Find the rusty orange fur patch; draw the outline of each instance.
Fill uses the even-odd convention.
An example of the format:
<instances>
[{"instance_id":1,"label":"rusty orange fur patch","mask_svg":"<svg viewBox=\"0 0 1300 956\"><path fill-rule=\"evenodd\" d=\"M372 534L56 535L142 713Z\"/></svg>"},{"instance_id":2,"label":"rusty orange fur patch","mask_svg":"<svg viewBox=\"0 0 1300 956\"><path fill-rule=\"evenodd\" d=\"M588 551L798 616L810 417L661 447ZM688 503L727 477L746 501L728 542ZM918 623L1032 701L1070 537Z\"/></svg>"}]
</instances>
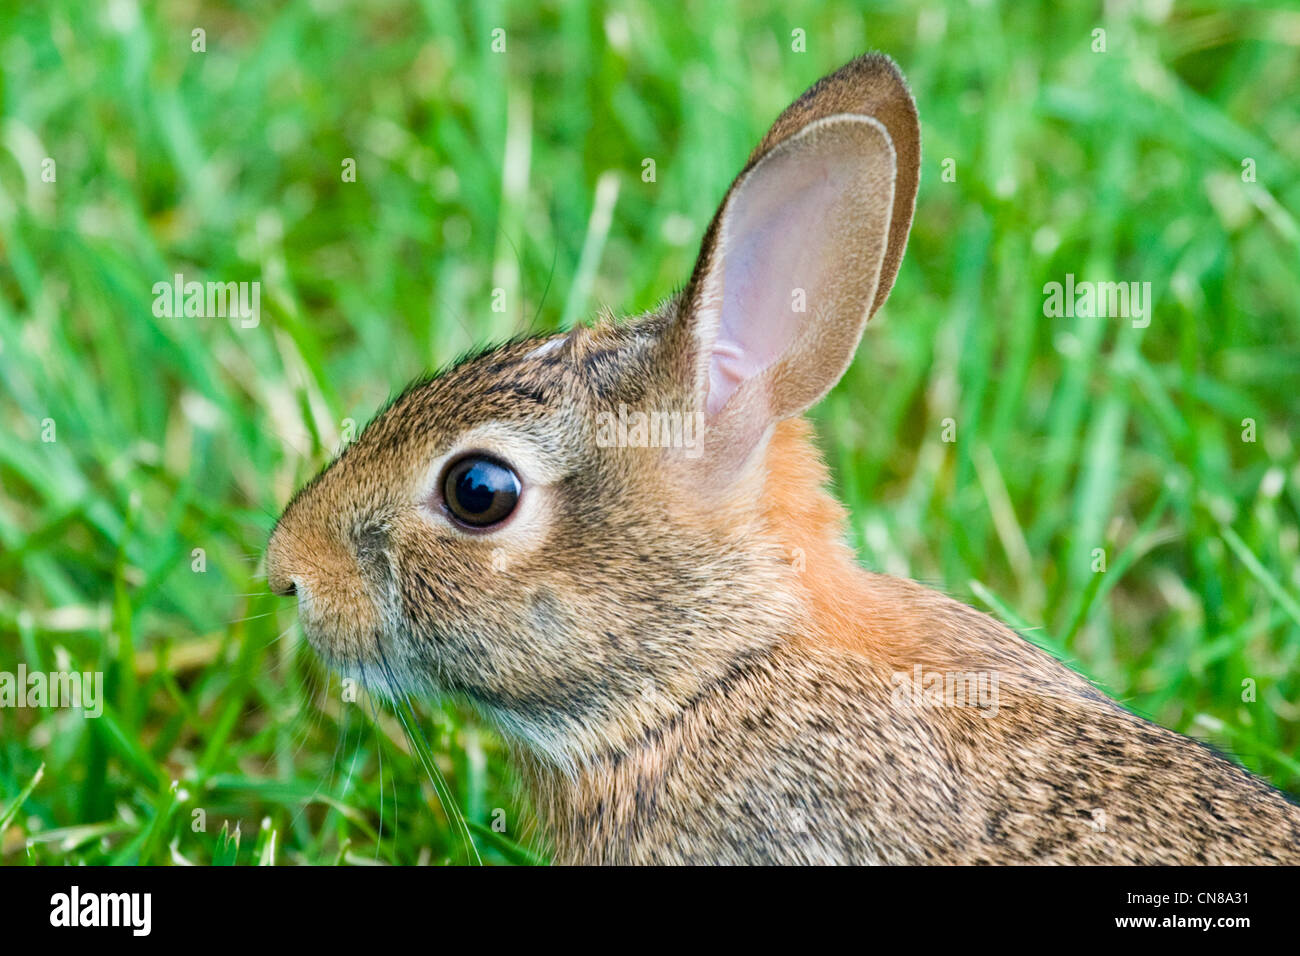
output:
<instances>
[{"instance_id":1,"label":"rusty orange fur patch","mask_svg":"<svg viewBox=\"0 0 1300 956\"><path fill-rule=\"evenodd\" d=\"M789 556L802 558L803 566L797 574L816 637L825 644L861 653L891 666L946 662L962 655L957 648L934 643L936 603L956 611L961 606L912 582L869 572L858 565L855 553L845 540L846 510L829 491L830 473L813 441L813 428L808 420L796 417L779 423L769 444L763 520Z\"/></svg>"}]
</instances>

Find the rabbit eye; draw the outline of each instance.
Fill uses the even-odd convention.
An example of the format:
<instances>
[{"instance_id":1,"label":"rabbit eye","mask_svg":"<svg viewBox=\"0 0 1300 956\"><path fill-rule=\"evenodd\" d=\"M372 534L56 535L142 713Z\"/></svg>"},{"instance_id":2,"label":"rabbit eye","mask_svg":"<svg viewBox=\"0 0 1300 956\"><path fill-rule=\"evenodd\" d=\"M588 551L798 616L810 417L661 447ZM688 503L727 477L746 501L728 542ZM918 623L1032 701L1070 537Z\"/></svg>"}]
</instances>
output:
<instances>
[{"instance_id":1,"label":"rabbit eye","mask_svg":"<svg viewBox=\"0 0 1300 956\"><path fill-rule=\"evenodd\" d=\"M513 512L519 497L521 486L518 476L508 465L494 459L480 455L469 455L454 462L446 471L442 486L443 497L448 510L459 522L474 528L484 528L501 522Z\"/></svg>"}]
</instances>

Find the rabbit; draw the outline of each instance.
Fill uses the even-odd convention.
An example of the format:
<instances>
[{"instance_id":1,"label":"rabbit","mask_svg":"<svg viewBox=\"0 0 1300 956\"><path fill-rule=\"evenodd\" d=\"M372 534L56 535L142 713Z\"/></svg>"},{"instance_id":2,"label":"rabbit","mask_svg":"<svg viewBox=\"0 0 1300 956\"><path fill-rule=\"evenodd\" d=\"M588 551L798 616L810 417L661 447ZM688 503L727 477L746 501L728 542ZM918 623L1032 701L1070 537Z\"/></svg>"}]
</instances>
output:
<instances>
[{"instance_id":1,"label":"rabbit","mask_svg":"<svg viewBox=\"0 0 1300 956\"><path fill-rule=\"evenodd\" d=\"M998 621L929 588L861 569L844 536L845 517L803 414L833 387L849 365L867 323L889 294L908 238L920 173L920 128L912 95L892 59L870 53L817 82L781 114L734 181L706 232L688 285L653 312L617 323L608 315L569 331L509 342L408 387L283 512L270 538L265 563L271 591L295 596L307 640L333 666L386 694L444 693L469 702L506 740L557 864L745 864L1300 863L1300 806L1202 744L1139 718Z\"/></svg>"}]
</instances>

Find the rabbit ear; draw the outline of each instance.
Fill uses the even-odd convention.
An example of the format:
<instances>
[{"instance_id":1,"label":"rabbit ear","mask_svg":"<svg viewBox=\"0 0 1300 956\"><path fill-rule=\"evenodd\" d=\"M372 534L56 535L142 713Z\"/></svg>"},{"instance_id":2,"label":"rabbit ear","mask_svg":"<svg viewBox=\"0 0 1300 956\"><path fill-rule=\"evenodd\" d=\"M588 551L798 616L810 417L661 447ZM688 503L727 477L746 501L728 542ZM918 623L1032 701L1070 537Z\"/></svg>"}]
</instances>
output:
<instances>
[{"instance_id":1,"label":"rabbit ear","mask_svg":"<svg viewBox=\"0 0 1300 956\"><path fill-rule=\"evenodd\" d=\"M843 113L872 117L884 125L895 151L896 175L892 217L889 228L889 241L871 314L878 310L890 292L905 249L913 215L920 174L920 128L916 107L903 76L891 59L883 54L867 54L856 59L816 83L780 115L750 158L751 165L785 139L801 131L816 119Z\"/></svg>"},{"instance_id":2,"label":"rabbit ear","mask_svg":"<svg viewBox=\"0 0 1300 956\"><path fill-rule=\"evenodd\" d=\"M819 82L782 114L731 188L708 231L668 342L706 420L706 454L744 458L776 421L802 413L829 390L848 367L866 322L888 295L906 242L919 172L919 129L911 97L893 64L885 57L864 57Z\"/></svg>"}]
</instances>

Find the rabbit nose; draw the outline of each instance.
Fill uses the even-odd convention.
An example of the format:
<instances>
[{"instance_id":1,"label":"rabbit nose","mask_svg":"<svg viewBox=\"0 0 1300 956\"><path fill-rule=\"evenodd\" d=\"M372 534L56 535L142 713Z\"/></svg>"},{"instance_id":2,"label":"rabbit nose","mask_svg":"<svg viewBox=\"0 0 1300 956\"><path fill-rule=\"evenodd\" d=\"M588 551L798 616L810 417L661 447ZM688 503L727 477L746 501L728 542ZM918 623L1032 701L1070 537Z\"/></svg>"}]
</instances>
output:
<instances>
[{"instance_id":1,"label":"rabbit nose","mask_svg":"<svg viewBox=\"0 0 1300 956\"><path fill-rule=\"evenodd\" d=\"M274 594L280 596L293 596L297 594L298 586L298 579L292 572L282 534L274 533L268 544L265 561L268 588Z\"/></svg>"},{"instance_id":2,"label":"rabbit nose","mask_svg":"<svg viewBox=\"0 0 1300 956\"><path fill-rule=\"evenodd\" d=\"M268 556L267 569L267 578L269 591L278 596L295 596L297 592L297 582L295 578L286 575L281 571L272 571L272 565Z\"/></svg>"},{"instance_id":3,"label":"rabbit nose","mask_svg":"<svg viewBox=\"0 0 1300 956\"><path fill-rule=\"evenodd\" d=\"M297 586L295 581L291 579L287 583L281 582L269 582L271 592L278 596L296 596L297 592Z\"/></svg>"}]
</instances>

